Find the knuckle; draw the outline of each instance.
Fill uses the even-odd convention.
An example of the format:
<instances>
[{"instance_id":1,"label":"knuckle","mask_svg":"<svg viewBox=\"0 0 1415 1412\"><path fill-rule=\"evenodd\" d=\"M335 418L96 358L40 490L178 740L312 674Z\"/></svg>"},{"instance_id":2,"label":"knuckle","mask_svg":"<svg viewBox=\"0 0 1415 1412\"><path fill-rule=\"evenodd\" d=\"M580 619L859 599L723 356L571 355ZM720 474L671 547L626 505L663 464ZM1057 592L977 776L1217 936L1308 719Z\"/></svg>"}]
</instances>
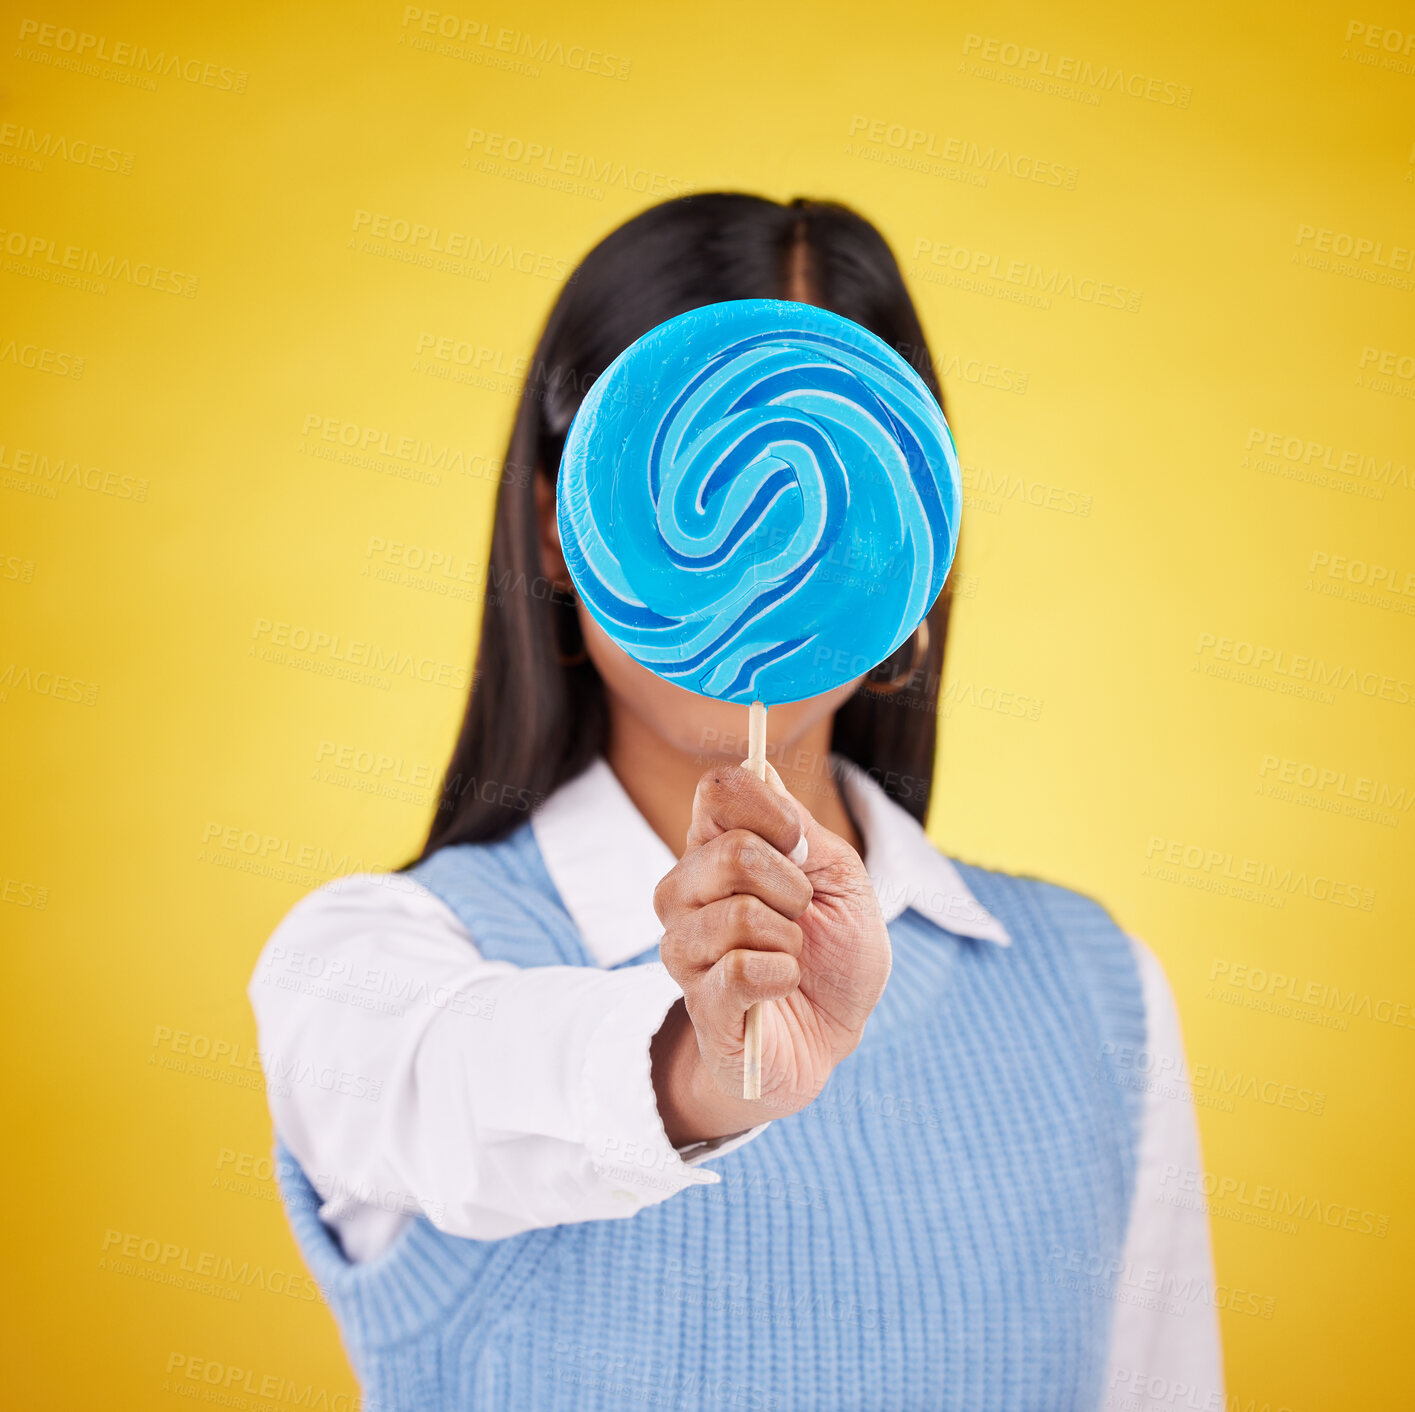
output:
<instances>
[{"instance_id":1,"label":"knuckle","mask_svg":"<svg viewBox=\"0 0 1415 1412\"><path fill-rule=\"evenodd\" d=\"M725 835L724 849L728 866L735 876L744 877L752 875L760 866L762 857L760 848L752 834L745 830L737 829Z\"/></svg>"},{"instance_id":2,"label":"knuckle","mask_svg":"<svg viewBox=\"0 0 1415 1412\"><path fill-rule=\"evenodd\" d=\"M748 982L749 953L741 949L728 952L723 958L722 967L722 976L725 987L738 990Z\"/></svg>"},{"instance_id":3,"label":"knuckle","mask_svg":"<svg viewBox=\"0 0 1415 1412\"><path fill-rule=\"evenodd\" d=\"M667 931L660 940L659 947L660 960L670 972L683 968L686 949L683 939L676 931Z\"/></svg>"},{"instance_id":4,"label":"knuckle","mask_svg":"<svg viewBox=\"0 0 1415 1412\"><path fill-rule=\"evenodd\" d=\"M662 923L667 926L676 918L682 915L692 899L692 872L680 863L660 880L654 889L653 900L654 910Z\"/></svg>"},{"instance_id":5,"label":"knuckle","mask_svg":"<svg viewBox=\"0 0 1415 1412\"><path fill-rule=\"evenodd\" d=\"M727 901L726 918L729 931L736 936L745 936L750 934L756 929L758 900L747 894L736 894Z\"/></svg>"}]
</instances>

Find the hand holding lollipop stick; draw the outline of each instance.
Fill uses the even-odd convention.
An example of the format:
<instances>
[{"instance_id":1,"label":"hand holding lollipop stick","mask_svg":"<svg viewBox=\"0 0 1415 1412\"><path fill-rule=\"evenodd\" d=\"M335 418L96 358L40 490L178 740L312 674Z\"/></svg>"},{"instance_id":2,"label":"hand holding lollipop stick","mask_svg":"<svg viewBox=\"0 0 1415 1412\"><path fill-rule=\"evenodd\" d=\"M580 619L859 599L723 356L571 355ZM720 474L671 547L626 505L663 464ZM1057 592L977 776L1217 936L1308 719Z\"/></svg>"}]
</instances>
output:
<instances>
[{"instance_id":1,"label":"hand holding lollipop stick","mask_svg":"<svg viewBox=\"0 0 1415 1412\"><path fill-rule=\"evenodd\" d=\"M758 298L700 306L653 328L620 354L591 388L571 424L559 472L557 516L566 565L587 609L614 642L656 675L709 697L750 706L748 768L765 780L766 707L820 695L873 669L913 633L939 595L956 551L962 494L956 449L938 403L917 373L887 344L855 322L812 305ZM761 1004L746 1014L743 1097L761 1095Z\"/></svg>"}]
</instances>

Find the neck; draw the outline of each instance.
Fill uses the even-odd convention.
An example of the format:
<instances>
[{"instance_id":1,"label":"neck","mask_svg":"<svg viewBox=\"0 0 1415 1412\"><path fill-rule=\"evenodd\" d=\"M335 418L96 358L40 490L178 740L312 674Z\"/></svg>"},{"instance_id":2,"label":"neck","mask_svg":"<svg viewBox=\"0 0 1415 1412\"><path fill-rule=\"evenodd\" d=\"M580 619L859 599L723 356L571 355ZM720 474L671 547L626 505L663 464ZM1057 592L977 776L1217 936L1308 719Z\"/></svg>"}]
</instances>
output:
<instances>
[{"instance_id":1,"label":"neck","mask_svg":"<svg viewBox=\"0 0 1415 1412\"><path fill-rule=\"evenodd\" d=\"M676 857L683 854L697 783L704 771L717 763L743 764L737 755L705 755L681 750L650 729L630 711L611 703L607 760L631 801ZM774 740L771 733L771 712L767 716L767 757L790 793L798 799L822 826L839 836L859 853L863 853L863 842L848 811L828 759L833 717L824 718L790 741ZM742 707L742 737L745 742L747 707Z\"/></svg>"}]
</instances>

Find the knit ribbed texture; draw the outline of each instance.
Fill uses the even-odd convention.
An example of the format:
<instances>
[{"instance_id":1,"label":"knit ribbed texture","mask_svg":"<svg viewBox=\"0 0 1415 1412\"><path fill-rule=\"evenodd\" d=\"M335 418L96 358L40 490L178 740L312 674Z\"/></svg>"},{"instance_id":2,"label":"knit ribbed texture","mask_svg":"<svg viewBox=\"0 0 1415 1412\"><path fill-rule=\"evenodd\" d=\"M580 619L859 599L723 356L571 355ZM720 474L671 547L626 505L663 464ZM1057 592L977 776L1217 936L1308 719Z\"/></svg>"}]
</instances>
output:
<instances>
[{"instance_id":1,"label":"knit ribbed texture","mask_svg":"<svg viewBox=\"0 0 1415 1412\"><path fill-rule=\"evenodd\" d=\"M379 1259L351 1265L317 1215L319 1199L290 1153L277 1141L281 1190L299 1243L337 1318L371 1412L606 1408L917 1409L1035 1412L1098 1407L1134 1180L1140 1100L1109 1061L1116 1049L1145 1046L1143 996L1128 940L1098 904L1057 886L959 865L964 882L1013 937L1009 948L956 936L908 910L890 926L894 969L861 1043L806 1111L773 1124L752 1142L710 1161L722 1183L691 1188L629 1218L557 1226L490 1243L449 1236L418 1217ZM411 873L453 909L486 956L527 965L592 964L546 870L528 825L497 844L444 848ZM657 960L655 948L626 964Z\"/></svg>"}]
</instances>

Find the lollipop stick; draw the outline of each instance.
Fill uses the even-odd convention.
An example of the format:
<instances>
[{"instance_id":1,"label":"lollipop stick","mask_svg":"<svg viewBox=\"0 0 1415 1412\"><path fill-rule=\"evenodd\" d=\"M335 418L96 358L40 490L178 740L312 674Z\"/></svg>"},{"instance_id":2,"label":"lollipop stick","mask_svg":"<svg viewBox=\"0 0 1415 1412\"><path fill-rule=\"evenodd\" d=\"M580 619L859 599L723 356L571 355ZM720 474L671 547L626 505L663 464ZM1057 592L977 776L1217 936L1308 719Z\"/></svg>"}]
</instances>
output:
<instances>
[{"instance_id":1,"label":"lollipop stick","mask_svg":"<svg viewBox=\"0 0 1415 1412\"><path fill-rule=\"evenodd\" d=\"M761 1094L761 1002L751 1004L747 1012L744 1040L743 1098L750 1100L760 1099ZM749 710L749 731L746 767L760 779L765 780L766 721L767 707L759 701L751 703Z\"/></svg>"},{"instance_id":2,"label":"lollipop stick","mask_svg":"<svg viewBox=\"0 0 1415 1412\"><path fill-rule=\"evenodd\" d=\"M749 710L749 723L748 754L745 766L754 773L758 779L765 781L766 725L767 707L759 701L751 703Z\"/></svg>"}]
</instances>

